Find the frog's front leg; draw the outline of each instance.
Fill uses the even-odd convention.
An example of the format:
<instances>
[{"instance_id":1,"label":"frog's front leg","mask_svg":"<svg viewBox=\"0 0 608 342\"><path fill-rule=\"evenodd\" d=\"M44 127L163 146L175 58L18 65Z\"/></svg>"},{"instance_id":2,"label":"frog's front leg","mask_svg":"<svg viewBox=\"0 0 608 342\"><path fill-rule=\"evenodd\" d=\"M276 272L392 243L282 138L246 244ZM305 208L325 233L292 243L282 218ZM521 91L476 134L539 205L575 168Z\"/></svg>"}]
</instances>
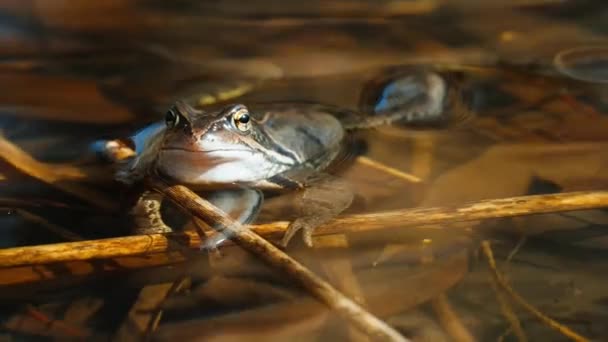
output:
<instances>
[{"instance_id":1,"label":"frog's front leg","mask_svg":"<svg viewBox=\"0 0 608 342\"><path fill-rule=\"evenodd\" d=\"M257 217L263 200L263 196L261 192L256 189L243 189L223 190L204 193L204 197L211 203L226 213L235 220L243 224L249 223ZM135 234L149 234L168 233L174 231L162 220L161 207L164 196L159 193L152 191L144 191L130 211L130 214L133 220L133 227L132 232ZM205 248L214 248L227 238L223 234L219 234L205 244Z\"/></svg>"},{"instance_id":2,"label":"frog's front leg","mask_svg":"<svg viewBox=\"0 0 608 342\"><path fill-rule=\"evenodd\" d=\"M162 218L160 210L163 198L162 194L152 191L144 191L139 197L134 205L129 212L133 220L134 225L132 230L134 234L151 234L166 233L173 232L171 228L165 224Z\"/></svg>"},{"instance_id":3,"label":"frog's front leg","mask_svg":"<svg viewBox=\"0 0 608 342\"><path fill-rule=\"evenodd\" d=\"M208 201L227 214L233 219L241 224L248 224L255 220L259 214L264 198L262 191L249 188L236 189L216 191L209 194L205 197ZM219 232L210 238L206 239L201 248L207 250L216 250L224 241L231 237Z\"/></svg>"},{"instance_id":4,"label":"frog's front leg","mask_svg":"<svg viewBox=\"0 0 608 342\"><path fill-rule=\"evenodd\" d=\"M282 247L286 247L289 242L296 232L302 229L302 234L304 242L307 246L312 247L312 234L314 229L336 217L350 206L354 197L354 192L348 182L342 179L329 175L323 175L310 182L307 182L306 186L296 194L296 199L295 203L298 216L288 227L281 242Z\"/></svg>"}]
</instances>

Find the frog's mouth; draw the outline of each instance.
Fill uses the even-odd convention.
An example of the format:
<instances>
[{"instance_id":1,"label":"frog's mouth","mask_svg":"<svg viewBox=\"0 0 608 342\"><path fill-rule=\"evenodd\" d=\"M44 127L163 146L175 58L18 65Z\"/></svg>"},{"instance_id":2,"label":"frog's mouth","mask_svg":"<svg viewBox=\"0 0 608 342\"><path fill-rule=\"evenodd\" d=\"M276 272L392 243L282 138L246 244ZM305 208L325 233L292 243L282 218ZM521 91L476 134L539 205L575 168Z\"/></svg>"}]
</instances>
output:
<instances>
[{"instance_id":1,"label":"frog's mouth","mask_svg":"<svg viewBox=\"0 0 608 342\"><path fill-rule=\"evenodd\" d=\"M209 150L201 149L191 149L180 147L166 147L160 150L163 152L168 152L175 151L191 153L208 153L229 152L251 152L251 150L247 149L236 149L232 148L220 149L207 149Z\"/></svg>"},{"instance_id":2,"label":"frog's mouth","mask_svg":"<svg viewBox=\"0 0 608 342\"><path fill-rule=\"evenodd\" d=\"M245 149L211 149L207 150L197 149L190 149L182 147L161 148L159 155L159 159L164 166L175 165L179 165L186 166L190 168L207 168L225 163L243 160L249 160L252 156L252 151Z\"/></svg>"},{"instance_id":3,"label":"frog's mouth","mask_svg":"<svg viewBox=\"0 0 608 342\"><path fill-rule=\"evenodd\" d=\"M244 153L239 151L237 155L229 152L235 150L197 150L177 147L173 148L162 149L159 154L158 159L159 166L163 169L172 169L171 173L175 173L173 176L183 180L195 177L192 175L186 177L185 175L193 172L198 173L202 170L207 170L216 166L235 161L242 160Z\"/></svg>"},{"instance_id":4,"label":"frog's mouth","mask_svg":"<svg viewBox=\"0 0 608 342\"><path fill-rule=\"evenodd\" d=\"M189 185L195 184L207 186L211 184L231 184L237 182L257 181L267 177L268 171L273 165L266 160L264 155L254 153L250 150L240 149L189 150L180 147L161 150L156 160L157 170L159 174L169 179Z\"/></svg>"}]
</instances>

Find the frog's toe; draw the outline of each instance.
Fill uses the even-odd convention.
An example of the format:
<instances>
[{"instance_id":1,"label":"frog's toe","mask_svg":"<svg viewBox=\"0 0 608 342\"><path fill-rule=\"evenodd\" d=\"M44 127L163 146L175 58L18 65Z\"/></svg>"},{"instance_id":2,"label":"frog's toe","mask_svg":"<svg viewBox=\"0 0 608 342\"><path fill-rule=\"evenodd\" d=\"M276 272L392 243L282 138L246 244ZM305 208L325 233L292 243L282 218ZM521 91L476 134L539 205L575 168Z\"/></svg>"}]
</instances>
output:
<instances>
[{"instance_id":1,"label":"frog's toe","mask_svg":"<svg viewBox=\"0 0 608 342\"><path fill-rule=\"evenodd\" d=\"M136 234L158 234L169 233L173 231L169 226L164 223L160 211L162 196L159 194L154 192L146 191L141 195L136 204L130 211L130 213L134 222L133 232Z\"/></svg>"},{"instance_id":2,"label":"frog's toe","mask_svg":"<svg viewBox=\"0 0 608 342\"><path fill-rule=\"evenodd\" d=\"M168 226L158 217L147 217L135 217L135 225L133 228L133 233L138 235L155 234L161 234L170 233L174 231Z\"/></svg>"},{"instance_id":3,"label":"frog's toe","mask_svg":"<svg viewBox=\"0 0 608 342\"><path fill-rule=\"evenodd\" d=\"M312 234L314 230L313 227L307 226L305 227L303 227L302 234L303 240L307 247L313 247L313 243Z\"/></svg>"},{"instance_id":4,"label":"frog's toe","mask_svg":"<svg viewBox=\"0 0 608 342\"><path fill-rule=\"evenodd\" d=\"M202 243L201 244L200 249L205 251L212 252L219 252L219 247L228 239L224 234L220 233L217 233L209 237Z\"/></svg>"},{"instance_id":5,"label":"frog's toe","mask_svg":"<svg viewBox=\"0 0 608 342\"><path fill-rule=\"evenodd\" d=\"M200 250L206 252L210 255L217 258L221 258L222 254L218 247L219 247L219 244L211 243L202 243L200 247Z\"/></svg>"},{"instance_id":6,"label":"frog's toe","mask_svg":"<svg viewBox=\"0 0 608 342\"><path fill-rule=\"evenodd\" d=\"M280 243L281 247L286 248L289 243L295 234L301 229L302 229L302 223L301 219L297 219L290 223L290 224L287 228L282 239Z\"/></svg>"},{"instance_id":7,"label":"frog's toe","mask_svg":"<svg viewBox=\"0 0 608 342\"><path fill-rule=\"evenodd\" d=\"M293 237L298 231L302 230L302 239L306 246L311 247L313 246L312 238L312 234L315 227L307 223L305 219L300 218L295 220L288 226L281 242L281 246L285 249Z\"/></svg>"}]
</instances>

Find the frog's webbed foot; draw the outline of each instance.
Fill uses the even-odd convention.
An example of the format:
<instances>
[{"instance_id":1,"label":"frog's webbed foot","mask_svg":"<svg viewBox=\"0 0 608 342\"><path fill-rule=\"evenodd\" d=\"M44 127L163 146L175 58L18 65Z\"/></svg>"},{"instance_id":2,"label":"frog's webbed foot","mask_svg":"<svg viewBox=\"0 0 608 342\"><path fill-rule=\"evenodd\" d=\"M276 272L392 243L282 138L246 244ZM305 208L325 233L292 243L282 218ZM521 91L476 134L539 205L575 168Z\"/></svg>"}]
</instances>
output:
<instances>
[{"instance_id":1,"label":"frog's webbed foot","mask_svg":"<svg viewBox=\"0 0 608 342\"><path fill-rule=\"evenodd\" d=\"M130 211L130 214L134 222L133 233L138 234L150 234L167 233L172 232L172 229L163 222L160 210L163 197L161 194L151 191L146 191L141 194L136 203Z\"/></svg>"},{"instance_id":2,"label":"frog's webbed foot","mask_svg":"<svg viewBox=\"0 0 608 342\"><path fill-rule=\"evenodd\" d=\"M309 184L297 195L296 202L296 207L298 214L298 218L291 222L286 231L281 242L282 247L286 247L296 232L302 230L302 234L304 242L307 246L312 247L312 234L315 228L329 221L340 214L350 206L354 197L354 193L349 184L344 180L328 175L324 175Z\"/></svg>"}]
</instances>

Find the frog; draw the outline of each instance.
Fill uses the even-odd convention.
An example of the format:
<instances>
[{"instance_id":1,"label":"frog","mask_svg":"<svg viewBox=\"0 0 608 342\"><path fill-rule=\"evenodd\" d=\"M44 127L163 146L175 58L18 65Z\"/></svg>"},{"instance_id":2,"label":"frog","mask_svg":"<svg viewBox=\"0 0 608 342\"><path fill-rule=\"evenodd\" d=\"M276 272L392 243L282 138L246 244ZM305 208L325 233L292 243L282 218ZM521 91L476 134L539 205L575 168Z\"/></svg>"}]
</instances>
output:
<instances>
[{"instance_id":1,"label":"frog","mask_svg":"<svg viewBox=\"0 0 608 342\"><path fill-rule=\"evenodd\" d=\"M259 212L265 197L296 192L296 218L290 222L279 245L286 247L296 233L301 232L303 242L310 247L314 246L312 236L315 229L344 212L353 202L354 192L351 186L334 172L345 161L352 160L351 151L353 132L399 122L417 122L439 117L456 97L448 79L436 72L418 72L398 78L392 78L383 91L375 92L375 110L372 114L356 109L348 109L328 104L296 102L244 103L237 102L206 108L199 108L182 100L176 100L165 113L164 119L150 124L132 136L129 143L133 150L132 155L119 162L115 176L116 180L130 186L141 184L144 178L150 176L158 177L169 183L185 185L193 190L211 192L210 199L242 223L252 222ZM136 234L169 233L173 231L164 221L160 212L162 195L145 189L130 210L134 223L132 232ZM125 143L107 143L106 156L114 150L125 149ZM212 243L216 246L228 237L221 236Z\"/></svg>"},{"instance_id":2,"label":"frog","mask_svg":"<svg viewBox=\"0 0 608 342\"><path fill-rule=\"evenodd\" d=\"M288 227L280 244L285 248L296 232L302 230L305 244L312 246L312 230L337 215L351 204L353 195L346 182L326 172L333 165L346 158L346 150L349 142L343 125L338 118L352 113L327 105L299 103L280 103L258 104L250 107L243 104L230 104L214 110L201 110L179 99L167 110L164 120L147 126L132 137L134 156L121 165L116 174L116 180L131 186L152 175L169 183L184 185L196 191L211 191L216 198L226 199L225 191L232 197L239 197L233 194L246 194L252 199L238 203L251 203L237 218L242 222L248 222L259 212L264 196L300 191L295 204L299 216ZM158 193L144 191L131 210L134 221L134 234L168 233L173 230L163 222L159 210L162 199Z\"/></svg>"}]
</instances>

